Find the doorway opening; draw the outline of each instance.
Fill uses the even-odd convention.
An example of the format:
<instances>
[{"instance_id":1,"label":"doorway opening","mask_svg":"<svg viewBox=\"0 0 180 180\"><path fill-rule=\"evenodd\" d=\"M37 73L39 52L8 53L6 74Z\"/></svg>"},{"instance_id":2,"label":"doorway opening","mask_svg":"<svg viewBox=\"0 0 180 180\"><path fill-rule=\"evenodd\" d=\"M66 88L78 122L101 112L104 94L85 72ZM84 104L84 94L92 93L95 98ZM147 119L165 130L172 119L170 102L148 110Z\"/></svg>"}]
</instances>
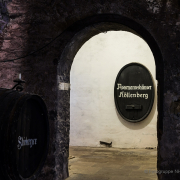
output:
<instances>
[{"instance_id":1,"label":"doorway opening","mask_svg":"<svg viewBox=\"0 0 180 180\"><path fill-rule=\"evenodd\" d=\"M150 169L155 172L156 168L157 152L156 153L157 143L157 86L155 61L151 50L146 42L140 37L130 32L124 31L107 31L107 32L96 35L86 42L77 53L73 61L70 74L70 84L71 84L70 99L70 179L74 176L78 176L76 170L73 170L73 163L82 166L76 169L80 169L79 174L83 179L88 177L83 168L87 168L87 174L90 168L96 178L104 174L107 178L107 175L104 171L104 165L107 168L114 169L113 172L118 167L117 172L110 173L109 176L125 176L127 180L127 176L144 177L148 175L143 171L148 171L148 167L145 167L147 159L151 159L152 160ZM149 115L143 121L136 123L127 122L117 112L114 101L114 85L116 77L120 69L125 65L132 62L140 63L145 66L151 73L155 89L155 95L153 107ZM127 163L131 162L130 167L124 162L123 158L125 154L133 157L128 159ZM120 160L115 169L114 165L115 161L106 161L109 157L112 159L118 159ZM107 149L104 145L108 145L112 145ZM93 178L91 173L88 178ZM78 159L83 161L78 163ZM102 142L106 142L107 144L99 143ZM113 156L114 153L118 156ZM139 174L137 173L139 169Z\"/></svg>"}]
</instances>

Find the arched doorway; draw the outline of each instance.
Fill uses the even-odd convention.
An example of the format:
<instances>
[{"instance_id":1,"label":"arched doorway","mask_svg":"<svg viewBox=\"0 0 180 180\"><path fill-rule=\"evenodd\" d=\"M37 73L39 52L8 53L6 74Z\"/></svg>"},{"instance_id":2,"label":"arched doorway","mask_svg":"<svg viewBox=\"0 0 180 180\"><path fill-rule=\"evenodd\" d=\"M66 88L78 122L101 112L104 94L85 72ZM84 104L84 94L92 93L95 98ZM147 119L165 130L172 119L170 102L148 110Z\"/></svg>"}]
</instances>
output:
<instances>
[{"instance_id":1,"label":"arched doorway","mask_svg":"<svg viewBox=\"0 0 180 180\"><path fill-rule=\"evenodd\" d=\"M148 163L146 164L147 157L151 166L151 171L156 171L157 129L157 83L155 73L155 63L153 55L147 43L140 37L129 32L123 31L109 31L94 36L83 45L75 56L71 69L70 78L71 89L70 94L70 158L69 162L70 166L70 180L78 178L91 179L102 179L107 178L114 179L119 177L128 179L132 177L139 179L148 176L147 172L149 168ZM154 105L148 117L143 121L136 123L127 122L117 112L114 101L114 85L116 77L119 71L123 66L133 62L140 63L148 68L153 78L155 89ZM99 142L112 142L110 148ZM151 172L151 177L156 179L156 174ZM112 161L112 159L117 159L117 161ZM128 157L124 155L128 153ZM127 163L131 160L131 164Z\"/></svg>"},{"instance_id":2,"label":"arched doorway","mask_svg":"<svg viewBox=\"0 0 180 180\"><path fill-rule=\"evenodd\" d=\"M140 37L130 32L122 31L109 31L106 33L101 33L93 37L84 44L75 56L71 69L70 78L71 89L70 94L70 146L80 146L101 147L99 141L112 142L112 147L123 148L136 148L157 147L157 84L155 72L155 63L153 55L147 43ZM155 87L155 96L154 105L148 117L143 121L136 123L131 123L124 120L117 112L114 101L114 85L116 77L120 69L127 64L131 63L136 62L142 64L148 68L152 75Z\"/></svg>"},{"instance_id":3,"label":"arched doorway","mask_svg":"<svg viewBox=\"0 0 180 180\"><path fill-rule=\"evenodd\" d=\"M125 17L117 15L109 15L99 15L88 18L76 23L71 27L66 30L63 35L64 41L62 41L62 46L66 47L64 48L58 63L58 83L57 81L58 86L63 85L70 83L70 71L73 60L76 54L83 44L89 39L95 35L105 31L116 30L123 30L131 32L143 38L147 43L151 49L154 56L155 61L156 65L156 78L158 81L158 111L157 134L159 140L163 132L163 123L162 119L163 113L163 92L164 80L163 61L161 53L159 48L156 42L150 33L143 27L137 23ZM67 171L68 165L68 149L69 139L66 135L69 133L70 115L69 104L70 100L69 91L61 91L61 88L59 88L58 95L59 102L58 103L58 110L59 118L58 124L61 128L56 134L56 138L61 137L61 141L58 142L56 150L57 154L61 154L62 158L62 162L56 159L57 166L59 163L63 164L63 169L64 175ZM158 157L158 161L160 160Z\"/></svg>"}]
</instances>

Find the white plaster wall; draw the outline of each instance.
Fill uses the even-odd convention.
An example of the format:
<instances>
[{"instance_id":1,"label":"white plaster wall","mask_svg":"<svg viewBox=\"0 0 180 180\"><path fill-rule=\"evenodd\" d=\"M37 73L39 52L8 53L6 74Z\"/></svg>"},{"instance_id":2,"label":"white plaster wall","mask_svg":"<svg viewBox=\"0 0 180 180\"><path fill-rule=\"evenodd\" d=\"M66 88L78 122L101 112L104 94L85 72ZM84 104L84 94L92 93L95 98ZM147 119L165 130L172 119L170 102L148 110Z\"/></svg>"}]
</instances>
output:
<instances>
[{"instance_id":1,"label":"white plaster wall","mask_svg":"<svg viewBox=\"0 0 180 180\"><path fill-rule=\"evenodd\" d=\"M125 65L132 62L137 62L142 64L148 68L154 78L155 88L157 85L155 78L155 63L153 55L149 47L145 41L139 37L129 32L121 31L108 31L106 34L102 33L93 37L82 46L75 57L72 65L70 77L71 88L70 95L70 146L89 146L96 147L100 146L99 141L112 142L112 147L127 148L134 148L157 147L157 132L156 128L157 118L157 94L155 94L155 99L152 111L146 119L137 123L130 123L121 118L116 110L114 99L114 85L116 77L120 69Z\"/></svg>"}]
</instances>

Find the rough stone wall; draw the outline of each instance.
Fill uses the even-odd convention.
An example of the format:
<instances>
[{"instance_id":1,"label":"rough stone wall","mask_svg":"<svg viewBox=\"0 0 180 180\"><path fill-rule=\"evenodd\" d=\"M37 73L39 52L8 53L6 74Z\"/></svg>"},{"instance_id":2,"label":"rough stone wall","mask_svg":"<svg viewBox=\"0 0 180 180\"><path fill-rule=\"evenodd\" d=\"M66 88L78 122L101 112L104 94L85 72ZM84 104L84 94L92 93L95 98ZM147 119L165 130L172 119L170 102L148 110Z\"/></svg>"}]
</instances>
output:
<instances>
[{"instance_id":1,"label":"rough stone wall","mask_svg":"<svg viewBox=\"0 0 180 180\"><path fill-rule=\"evenodd\" d=\"M164 101L160 102L160 109L163 114L159 117L159 121L163 121L163 125L158 125L164 133L159 135L159 146L158 169L163 170L180 169L180 156L179 151L180 147L179 136L179 129L180 124L179 111L180 74L179 70L180 64L180 4L178 0L141 0L137 1L131 0L80 0L71 0L67 1L63 0L59 1L55 0L14 0L10 1L0 1L1 12L0 25L0 87L10 88L15 84L11 81L21 73L23 78L26 81L25 92L40 94L45 101L49 112L50 130L50 145L48 157L45 165L40 175L37 179L41 179L45 180L50 179L64 179L68 176L67 169L68 144L69 140L69 91L58 91L58 82L69 82L69 70L72 62L71 58L67 63L64 59L59 60L64 49L74 35L86 26L90 25L90 21L84 21L84 19L95 15L110 14L120 15L128 18L144 27L150 33L157 43L162 53L164 69L164 77L159 76L166 84L160 83L159 96L163 96ZM158 175L160 180L172 180L179 179L179 173L167 174L163 173ZM162 62L157 60L156 62L159 68Z\"/></svg>"}]
</instances>

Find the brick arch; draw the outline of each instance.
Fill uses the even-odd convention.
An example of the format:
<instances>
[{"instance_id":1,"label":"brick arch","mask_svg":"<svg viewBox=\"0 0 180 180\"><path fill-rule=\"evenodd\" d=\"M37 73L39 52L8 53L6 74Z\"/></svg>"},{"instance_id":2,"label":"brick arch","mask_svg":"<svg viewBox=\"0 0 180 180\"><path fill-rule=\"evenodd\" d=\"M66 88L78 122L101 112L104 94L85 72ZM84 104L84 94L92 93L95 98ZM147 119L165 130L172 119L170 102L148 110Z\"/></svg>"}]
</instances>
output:
<instances>
[{"instance_id":1,"label":"brick arch","mask_svg":"<svg viewBox=\"0 0 180 180\"><path fill-rule=\"evenodd\" d=\"M159 141L163 132L163 123L162 119L163 115L163 97L164 75L164 65L163 60L160 49L156 41L150 33L141 25L133 20L129 19L129 18L118 15L112 14L102 14L100 15L93 16L77 22L66 30L63 34L63 43L64 48L58 61L57 74L58 72L58 85L61 83L70 83L70 71L73 60L76 54L86 41L87 41L92 37L102 32L113 30L118 30L128 31L137 35L145 40L149 46L154 56L156 67L156 78L158 81L158 118L157 125L158 133L157 131ZM63 162L56 161L56 163L64 163L64 177L68 177L68 162L69 136L70 112L70 92L66 91L58 90L58 112L59 126L62 127L58 133L57 131L57 137L59 136L63 137L58 150L63 152ZM158 166L160 163L160 158L158 153ZM158 145L158 149L161 147Z\"/></svg>"}]
</instances>

